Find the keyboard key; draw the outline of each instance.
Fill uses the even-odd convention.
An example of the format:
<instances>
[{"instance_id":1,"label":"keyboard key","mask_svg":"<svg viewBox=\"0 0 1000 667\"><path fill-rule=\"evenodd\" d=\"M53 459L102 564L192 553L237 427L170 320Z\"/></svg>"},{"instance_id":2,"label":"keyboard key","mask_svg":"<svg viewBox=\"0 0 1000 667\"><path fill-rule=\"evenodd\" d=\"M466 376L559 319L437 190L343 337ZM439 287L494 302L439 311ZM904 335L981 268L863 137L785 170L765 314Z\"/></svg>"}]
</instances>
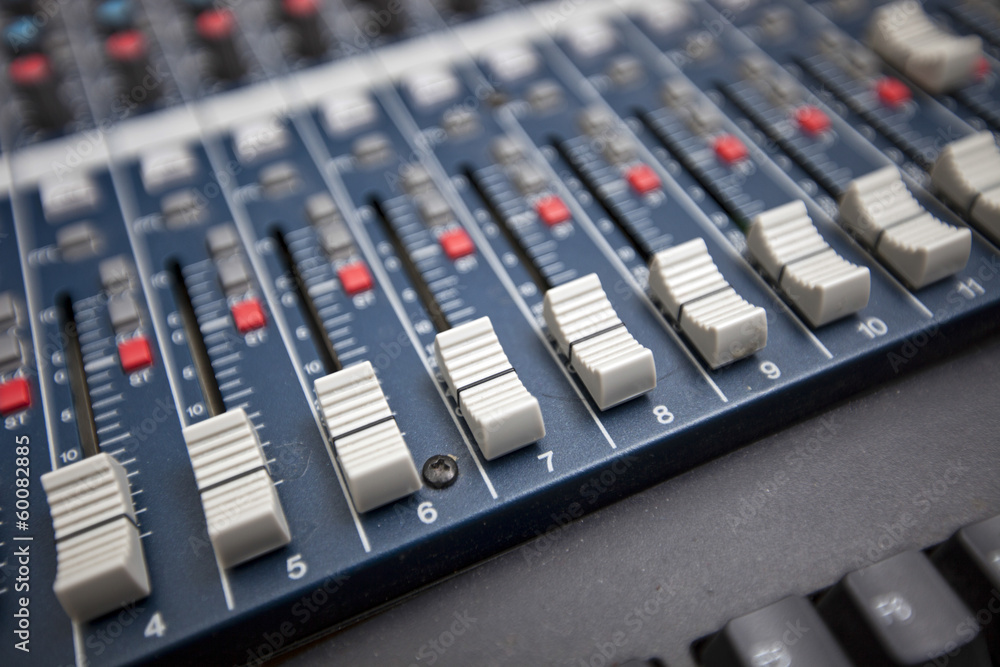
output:
<instances>
[{"instance_id":1,"label":"keyboard key","mask_svg":"<svg viewBox=\"0 0 1000 667\"><path fill-rule=\"evenodd\" d=\"M981 625L994 664L1000 664L1000 625L996 616L1000 611L1000 515L962 528L952 538L933 553L932 559L950 585L954 588Z\"/></svg>"},{"instance_id":2,"label":"keyboard key","mask_svg":"<svg viewBox=\"0 0 1000 667\"><path fill-rule=\"evenodd\" d=\"M705 646L701 662L706 667L770 667L802 665L812 667L850 667L851 663L813 607L803 597L791 596L744 616L732 620Z\"/></svg>"},{"instance_id":3,"label":"keyboard key","mask_svg":"<svg viewBox=\"0 0 1000 667\"><path fill-rule=\"evenodd\" d=\"M985 640L970 612L922 552L907 551L847 575L819 601L818 608L821 616L840 641L851 658L860 664L876 666L922 666L934 661L946 660L950 667L987 667L989 663Z\"/></svg>"}]
</instances>

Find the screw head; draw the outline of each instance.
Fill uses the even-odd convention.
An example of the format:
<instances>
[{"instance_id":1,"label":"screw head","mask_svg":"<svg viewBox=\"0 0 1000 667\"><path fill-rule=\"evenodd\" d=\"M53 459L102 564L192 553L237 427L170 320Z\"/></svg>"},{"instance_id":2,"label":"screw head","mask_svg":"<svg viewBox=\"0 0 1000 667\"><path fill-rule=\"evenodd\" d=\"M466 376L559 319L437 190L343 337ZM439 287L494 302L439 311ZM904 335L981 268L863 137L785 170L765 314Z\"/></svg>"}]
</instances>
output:
<instances>
[{"instance_id":1,"label":"screw head","mask_svg":"<svg viewBox=\"0 0 1000 667\"><path fill-rule=\"evenodd\" d=\"M457 461L454 457L447 455L434 455L425 462L422 468L422 475L427 485L435 489L442 489L447 487L454 483L458 475L458 466Z\"/></svg>"}]
</instances>

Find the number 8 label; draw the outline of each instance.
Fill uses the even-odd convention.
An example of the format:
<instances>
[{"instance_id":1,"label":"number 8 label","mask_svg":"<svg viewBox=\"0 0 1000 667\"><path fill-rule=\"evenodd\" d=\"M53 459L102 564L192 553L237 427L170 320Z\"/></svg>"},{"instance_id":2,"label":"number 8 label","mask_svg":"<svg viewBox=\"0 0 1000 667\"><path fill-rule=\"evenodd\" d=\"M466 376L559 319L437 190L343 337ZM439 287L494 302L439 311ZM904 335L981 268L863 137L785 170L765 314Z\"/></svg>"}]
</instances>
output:
<instances>
[{"instance_id":1,"label":"number 8 label","mask_svg":"<svg viewBox=\"0 0 1000 667\"><path fill-rule=\"evenodd\" d=\"M664 424L669 424L673 422L675 418L674 414L670 412L668 408L664 405L659 405L653 408L653 413L656 417L659 423Z\"/></svg>"}]
</instances>

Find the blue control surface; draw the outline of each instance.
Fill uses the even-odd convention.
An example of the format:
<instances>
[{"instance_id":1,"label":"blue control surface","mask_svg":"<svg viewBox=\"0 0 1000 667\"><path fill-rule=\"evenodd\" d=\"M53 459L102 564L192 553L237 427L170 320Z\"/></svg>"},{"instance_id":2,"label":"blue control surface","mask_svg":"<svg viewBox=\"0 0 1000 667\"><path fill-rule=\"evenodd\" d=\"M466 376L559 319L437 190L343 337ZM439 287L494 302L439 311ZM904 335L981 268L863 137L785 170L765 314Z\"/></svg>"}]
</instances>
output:
<instances>
[{"instance_id":1,"label":"blue control surface","mask_svg":"<svg viewBox=\"0 0 1000 667\"><path fill-rule=\"evenodd\" d=\"M833 3L756 2L734 11L726 2L581 3L567 21L560 3L406 1L398 13L364 2L258 2L221 10L194 3L69 3L46 26L40 47L28 51L5 44L0 148L0 333L19 353L0 362L0 411L4 420L0 490L0 615L23 633L0 644L2 664L247 663L261 638L280 633L283 646L346 624L420 588L567 521L691 468L881 381L957 351L995 329L1000 309L998 226L976 212L990 191L963 207L930 176L953 141L1000 129L997 84L1000 19L976 1L926 3L926 12L955 34L981 34L984 52L966 83L932 96L865 47L869 13L841 16ZM78 464L101 451L116 459L126 475L152 593L97 618L70 619L52 590L60 560L41 475ZM225 568L215 548L182 429L239 409L247 415L292 537L286 546ZM424 486L370 511L358 511L313 382L360 362L371 363ZM503 456L487 459L437 365L435 336L487 316L512 368L542 409L546 436ZM603 411L545 317L546 292L595 273L622 326L655 360L656 387ZM849 231L838 204L856 179L891 165L899 168L899 186L940 222L968 232L968 252L957 271L917 289L894 268L877 242ZM735 293L767 314L766 347L715 369L681 316L664 315L663 296L651 290L650 265L657 253L697 239ZM770 273L748 241L764 213L798 199L828 251L870 273L867 306L815 327L804 298L784 280L809 253ZM431 484L424 463L445 456L459 474L446 485ZM112 266L126 266L126 289L107 278ZM845 52L869 56L864 68L851 68ZM13 319L3 319L3 297L13 305Z\"/></svg>"}]
</instances>

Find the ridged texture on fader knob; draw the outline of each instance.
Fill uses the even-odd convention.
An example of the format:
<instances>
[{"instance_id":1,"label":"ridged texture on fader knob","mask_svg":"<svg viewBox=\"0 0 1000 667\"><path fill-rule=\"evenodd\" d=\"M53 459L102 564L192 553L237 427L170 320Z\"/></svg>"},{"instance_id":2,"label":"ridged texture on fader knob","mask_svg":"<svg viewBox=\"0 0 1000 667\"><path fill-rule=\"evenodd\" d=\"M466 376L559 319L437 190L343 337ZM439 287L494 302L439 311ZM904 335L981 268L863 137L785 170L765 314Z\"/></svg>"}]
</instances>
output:
<instances>
[{"instance_id":1,"label":"ridged texture on fader knob","mask_svg":"<svg viewBox=\"0 0 1000 667\"><path fill-rule=\"evenodd\" d=\"M404 440L370 362L366 361L316 380L314 386L320 410L334 447L357 511L365 512L413 493L421 487L420 478L410 452Z\"/></svg>"},{"instance_id":2,"label":"ridged texture on fader knob","mask_svg":"<svg viewBox=\"0 0 1000 667\"><path fill-rule=\"evenodd\" d=\"M803 201L797 200L790 203L759 214L753 220L747 238L747 245L750 253L771 279L778 283L785 295L812 326L818 327L858 311L867 305L870 293L870 271L865 267L859 267L844 259L826 243L812 222Z\"/></svg>"},{"instance_id":3,"label":"ridged texture on fader knob","mask_svg":"<svg viewBox=\"0 0 1000 667\"><path fill-rule=\"evenodd\" d=\"M57 555L57 570L54 591L62 606L73 620L83 623L150 594L151 587L126 474L122 466L107 453L100 454L42 475L41 482L46 493L55 532Z\"/></svg>"},{"instance_id":4,"label":"ridged texture on fader knob","mask_svg":"<svg viewBox=\"0 0 1000 667\"><path fill-rule=\"evenodd\" d=\"M972 81L979 60L982 56L982 44L980 38L975 36L959 36L946 32L932 22L919 4L913 0L904 0L881 7L874 12L869 25L868 41L874 51L884 58L887 62L905 73L924 89L933 94L939 94L960 88Z\"/></svg>"},{"instance_id":5,"label":"ridged texture on fader knob","mask_svg":"<svg viewBox=\"0 0 1000 667\"><path fill-rule=\"evenodd\" d=\"M931 187L970 216L980 229L995 241L1000 241L1000 153L991 132L985 131L952 142L943 149L932 168L931 175Z\"/></svg>"},{"instance_id":6,"label":"ridged texture on fader knob","mask_svg":"<svg viewBox=\"0 0 1000 667\"><path fill-rule=\"evenodd\" d=\"M438 334L434 344L435 357L450 393L456 400L485 457L493 459L541 439L546 432L539 404L522 383L507 357L487 316Z\"/></svg>"},{"instance_id":7,"label":"ridged texture on fader knob","mask_svg":"<svg viewBox=\"0 0 1000 667\"><path fill-rule=\"evenodd\" d=\"M699 238L657 253L651 262L649 280L651 290L661 302L665 311L674 320L710 366L717 368L754 353L767 345L767 319L765 309L751 305L733 289L719 271L708 252L705 242Z\"/></svg>"},{"instance_id":8,"label":"ridged texture on fader knob","mask_svg":"<svg viewBox=\"0 0 1000 667\"><path fill-rule=\"evenodd\" d=\"M291 536L277 492L267 470L265 458L253 424L241 408L226 412L185 428L183 434L192 463L207 522L209 536L219 561L225 568L242 563L287 544Z\"/></svg>"},{"instance_id":9,"label":"ridged texture on fader knob","mask_svg":"<svg viewBox=\"0 0 1000 667\"><path fill-rule=\"evenodd\" d=\"M880 259L912 287L919 288L953 274L966 267L971 251L971 232L966 228L959 228L942 222L925 210L907 188L898 169L893 166L888 166L851 182L840 203L840 215L842 223L874 250Z\"/></svg>"},{"instance_id":10,"label":"ridged texture on fader knob","mask_svg":"<svg viewBox=\"0 0 1000 667\"><path fill-rule=\"evenodd\" d=\"M636 341L622 323L607 297L596 274L590 274L548 290L544 297L543 314L550 333L556 341L561 352L567 356L597 405L603 410L633 398L656 387L655 363L651 352Z\"/></svg>"}]
</instances>

